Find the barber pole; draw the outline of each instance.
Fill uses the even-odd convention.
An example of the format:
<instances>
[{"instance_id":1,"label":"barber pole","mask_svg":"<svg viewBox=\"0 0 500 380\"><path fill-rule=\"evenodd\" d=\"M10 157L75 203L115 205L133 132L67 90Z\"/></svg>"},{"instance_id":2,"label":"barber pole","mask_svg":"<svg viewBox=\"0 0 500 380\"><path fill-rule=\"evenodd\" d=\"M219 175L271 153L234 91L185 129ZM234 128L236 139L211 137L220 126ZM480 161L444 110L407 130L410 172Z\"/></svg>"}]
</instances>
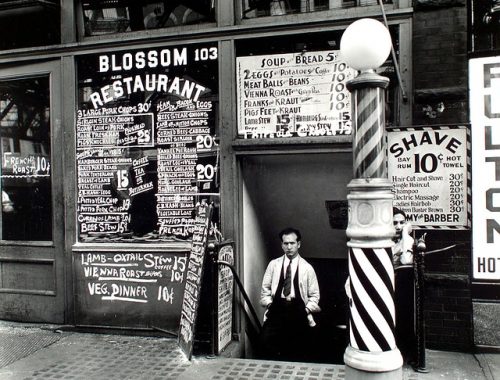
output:
<instances>
[{"instance_id":1,"label":"barber pole","mask_svg":"<svg viewBox=\"0 0 500 380\"><path fill-rule=\"evenodd\" d=\"M350 282L352 298L350 332L350 338L351 346L360 350L372 352L390 351L396 348L394 333L395 329L395 312L393 298L394 290L394 274L391 253L389 249L351 248L349 254L349 271L351 278Z\"/></svg>"},{"instance_id":2,"label":"barber pole","mask_svg":"<svg viewBox=\"0 0 500 380\"><path fill-rule=\"evenodd\" d=\"M392 205L393 201L392 184L387 177L387 152L385 148L385 112L384 91L388 84L388 79L371 72L364 72L346 84L352 93L353 131L353 179L348 186L349 220L347 230L349 253L349 269L351 298L349 318L350 324L350 344L347 348L344 357L347 378L357 379L361 373L377 376L382 374L387 379L398 378L401 372L402 360L401 354L396 346L395 337L394 274L391 248L393 244L394 229L392 219Z\"/></svg>"},{"instance_id":3,"label":"barber pole","mask_svg":"<svg viewBox=\"0 0 500 380\"><path fill-rule=\"evenodd\" d=\"M384 122L385 118L384 105L384 95L383 88L378 87L374 88L361 88L353 92L353 115L356 115L353 121L353 127L355 132L353 146L354 155L353 174L354 178L387 178L387 155L386 151L383 147L385 135ZM357 88L355 83L347 86L351 91ZM384 88L388 85L387 81ZM382 81L380 84L385 85Z\"/></svg>"},{"instance_id":4,"label":"barber pole","mask_svg":"<svg viewBox=\"0 0 500 380\"><path fill-rule=\"evenodd\" d=\"M392 43L388 27L373 19L361 19L352 23L343 34L340 43L341 56L350 67L360 72L358 76L346 83L352 95L353 147L353 178L348 185L348 196L349 214L347 230L349 253L349 285L347 291L350 296L350 343L345 352L346 380L369 379L401 380L403 359L395 343L394 275L391 250L395 233L392 220L392 207L393 201L392 184L388 179L385 127L385 110L384 93L390 80L375 73L375 69L381 66L390 54Z\"/></svg>"}]
</instances>

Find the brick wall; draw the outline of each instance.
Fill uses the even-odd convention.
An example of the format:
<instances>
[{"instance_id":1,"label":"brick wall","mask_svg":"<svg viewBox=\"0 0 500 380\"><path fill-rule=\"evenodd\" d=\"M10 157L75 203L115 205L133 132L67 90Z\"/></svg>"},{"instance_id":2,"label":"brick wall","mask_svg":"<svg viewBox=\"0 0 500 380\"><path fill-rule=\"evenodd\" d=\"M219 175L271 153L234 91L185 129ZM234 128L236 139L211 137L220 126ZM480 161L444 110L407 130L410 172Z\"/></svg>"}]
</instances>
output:
<instances>
[{"instance_id":1,"label":"brick wall","mask_svg":"<svg viewBox=\"0 0 500 380\"><path fill-rule=\"evenodd\" d=\"M426 330L426 347L428 348L457 351L469 351L473 345L472 336L472 320L471 316L472 310L470 291L462 279L438 278L426 279L426 297L424 314Z\"/></svg>"},{"instance_id":2,"label":"brick wall","mask_svg":"<svg viewBox=\"0 0 500 380\"><path fill-rule=\"evenodd\" d=\"M450 124L468 123L467 56L467 8L464 0L414 0L413 37L412 45L413 53L413 101L413 125ZM467 351L473 347L472 309L470 282L471 234L467 231L431 231L427 232L427 251L443 248L457 243L462 245L447 251L429 255L426 259L425 282L425 300L424 315L426 327L426 347L435 349Z\"/></svg>"},{"instance_id":3,"label":"brick wall","mask_svg":"<svg viewBox=\"0 0 500 380\"><path fill-rule=\"evenodd\" d=\"M413 21L413 70L414 96L413 125L428 124L465 123L469 121L467 99L467 8L459 2L441 2L420 0L416 6Z\"/></svg>"},{"instance_id":4,"label":"brick wall","mask_svg":"<svg viewBox=\"0 0 500 380\"><path fill-rule=\"evenodd\" d=\"M471 235L469 231L429 231L426 236L427 252L436 250L455 245L455 247L448 250L428 254L425 259L425 283L424 314L426 330L426 348L459 351L468 351L473 348L472 304L470 286L470 241ZM417 231L417 236L421 235Z\"/></svg>"}]
</instances>

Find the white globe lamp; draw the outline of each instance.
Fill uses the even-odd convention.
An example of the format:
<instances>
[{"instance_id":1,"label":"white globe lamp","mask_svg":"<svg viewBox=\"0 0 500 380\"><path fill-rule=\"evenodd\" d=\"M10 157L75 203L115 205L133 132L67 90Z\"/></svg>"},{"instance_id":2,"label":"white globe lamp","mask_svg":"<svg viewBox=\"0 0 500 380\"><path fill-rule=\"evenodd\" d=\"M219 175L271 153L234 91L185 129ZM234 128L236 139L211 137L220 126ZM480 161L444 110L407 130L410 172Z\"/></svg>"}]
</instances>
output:
<instances>
[{"instance_id":1,"label":"white globe lamp","mask_svg":"<svg viewBox=\"0 0 500 380\"><path fill-rule=\"evenodd\" d=\"M340 57L351 67L360 71L370 71L379 67L385 62L391 51L391 37L387 28L380 22L376 20L368 18L364 18L356 21L350 25L343 33L340 44Z\"/></svg>"}]
</instances>

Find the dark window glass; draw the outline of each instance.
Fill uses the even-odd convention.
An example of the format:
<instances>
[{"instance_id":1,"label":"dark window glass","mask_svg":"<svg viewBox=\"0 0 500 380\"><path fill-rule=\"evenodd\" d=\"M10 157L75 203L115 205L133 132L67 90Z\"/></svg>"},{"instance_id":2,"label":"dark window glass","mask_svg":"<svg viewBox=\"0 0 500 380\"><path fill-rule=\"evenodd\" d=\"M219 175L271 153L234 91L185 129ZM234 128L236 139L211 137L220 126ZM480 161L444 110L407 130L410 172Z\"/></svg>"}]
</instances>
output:
<instances>
[{"instance_id":1,"label":"dark window glass","mask_svg":"<svg viewBox=\"0 0 500 380\"><path fill-rule=\"evenodd\" d=\"M60 14L59 1L54 0L38 1L12 1L0 1L0 50L31 47L56 44L60 43Z\"/></svg>"},{"instance_id":2,"label":"dark window glass","mask_svg":"<svg viewBox=\"0 0 500 380\"><path fill-rule=\"evenodd\" d=\"M0 232L2 240L37 241L50 241L52 237L51 167L50 124L50 105L49 76L35 78L0 81L0 101L1 175L2 207Z\"/></svg>"},{"instance_id":3,"label":"dark window glass","mask_svg":"<svg viewBox=\"0 0 500 380\"><path fill-rule=\"evenodd\" d=\"M334 9L349 8L359 6L377 5L379 0L294 0L242 0L243 18L252 18L266 16L280 16L288 14L305 13ZM392 3L392 0L384 0L384 3Z\"/></svg>"},{"instance_id":4,"label":"dark window glass","mask_svg":"<svg viewBox=\"0 0 500 380\"><path fill-rule=\"evenodd\" d=\"M218 150L217 137L218 83L217 46L213 44L195 44L112 52L80 57L78 61L78 82L79 98L76 128L77 184L78 188L77 209L79 239L83 242L149 242L187 240L192 236L194 221L194 206L202 200L218 203ZM218 221L218 211L214 211L214 220Z\"/></svg>"},{"instance_id":5,"label":"dark window glass","mask_svg":"<svg viewBox=\"0 0 500 380\"><path fill-rule=\"evenodd\" d=\"M94 36L99 35L169 27L183 25L190 25L214 21L214 0L175 0L171 1L145 0L113 0L97 1L89 0L83 2L85 36Z\"/></svg>"},{"instance_id":6,"label":"dark window glass","mask_svg":"<svg viewBox=\"0 0 500 380\"><path fill-rule=\"evenodd\" d=\"M472 51L475 52L496 50L500 50L500 0L473 0L471 3L471 16L472 36L471 40L472 44Z\"/></svg>"}]
</instances>

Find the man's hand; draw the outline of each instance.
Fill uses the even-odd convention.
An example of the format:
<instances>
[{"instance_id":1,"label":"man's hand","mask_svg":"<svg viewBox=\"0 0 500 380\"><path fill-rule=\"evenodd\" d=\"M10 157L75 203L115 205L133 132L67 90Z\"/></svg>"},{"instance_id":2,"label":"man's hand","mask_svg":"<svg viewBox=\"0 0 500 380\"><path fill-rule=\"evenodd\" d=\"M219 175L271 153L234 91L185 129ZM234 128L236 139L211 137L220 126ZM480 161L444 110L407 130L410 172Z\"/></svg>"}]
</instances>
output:
<instances>
[{"instance_id":1,"label":"man's hand","mask_svg":"<svg viewBox=\"0 0 500 380\"><path fill-rule=\"evenodd\" d=\"M272 304L273 303L271 303L267 305L266 308L266 309L263 316L263 321L265 322L267 320L269 311Z\"/></svg>"},{"instance_id":2,"label":"man's hand","mask_svg":"<svg viewBox=\"0 0 500 380\"><path fill-rule=\"evenodd\" d=\"M312 315L313 314L308 313L307 316L308 323L310 327L315 327L316 325L315 321Z\"/></svg>"},{"instance_id":3,"label":"man's hand","mask_svg":"<svg viewBox=\"0 0 500 380\"><path fill-rule=\"evenodd\" d=\"M410 236L412 231L412 226L410 222L406 222L403 226L402 230L402 234Z\"/></svg>"}]
</instances>

